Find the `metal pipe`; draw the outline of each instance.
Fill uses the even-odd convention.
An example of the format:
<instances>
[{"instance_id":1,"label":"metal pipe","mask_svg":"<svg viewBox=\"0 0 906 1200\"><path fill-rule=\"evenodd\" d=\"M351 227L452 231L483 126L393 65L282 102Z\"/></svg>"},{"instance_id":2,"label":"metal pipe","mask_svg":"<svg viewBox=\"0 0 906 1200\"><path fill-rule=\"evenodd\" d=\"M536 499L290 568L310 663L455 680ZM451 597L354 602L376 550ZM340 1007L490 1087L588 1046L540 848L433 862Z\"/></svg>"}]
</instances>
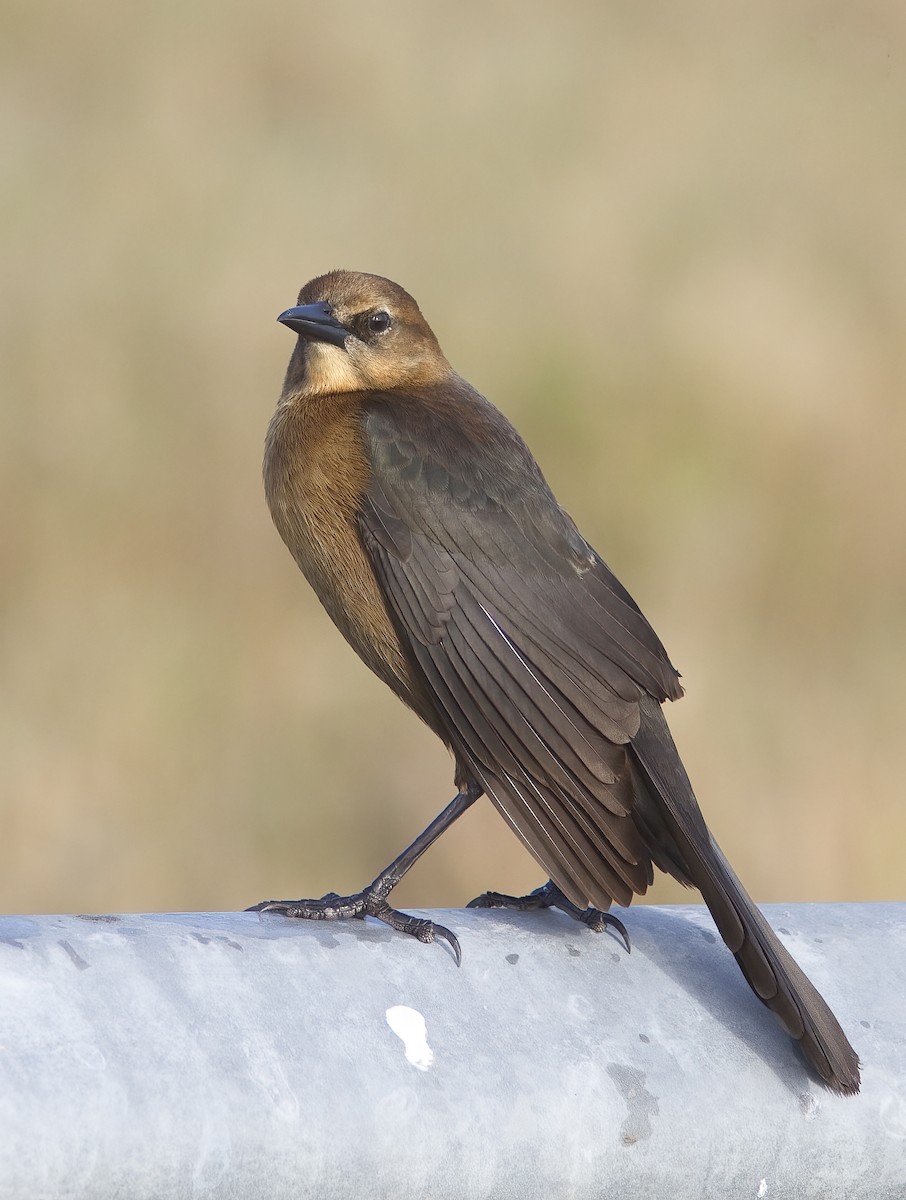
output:
<instances>
[{"instance_id":1,"label":"metal pipe","mask_svg":"<svg viewBox=\"0 0 906 1200\"><path fill-rule=\"evenodd\" d=\"M792 1044L746 986L702 907L634 908L626 916L633 953L608 934L596 935L559 914L456 911L431 914L458 933L464 953L460 970L444 947L420 945L373 922L300 923L272 914L180 914L129 916L13 916L0 918L0 1196L5 1200L222 1198L431 1198L691 1197L903 1200L906 1195L906 904L765 906L769 920L834 1009L863 1059L863 1091L857 1098L838 1099L810 1077Z\"/></svg>"}]
</instances>

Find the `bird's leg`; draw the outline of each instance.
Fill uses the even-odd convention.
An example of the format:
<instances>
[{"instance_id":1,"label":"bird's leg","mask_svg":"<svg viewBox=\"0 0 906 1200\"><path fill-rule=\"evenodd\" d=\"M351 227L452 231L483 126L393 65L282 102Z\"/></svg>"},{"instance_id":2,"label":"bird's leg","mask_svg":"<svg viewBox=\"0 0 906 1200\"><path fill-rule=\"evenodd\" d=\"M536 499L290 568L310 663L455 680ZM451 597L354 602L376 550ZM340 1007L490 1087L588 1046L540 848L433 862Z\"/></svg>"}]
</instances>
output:
<instances>
[{"instance_id":1,"label":"bird's leg","mask_svg":"<svg viewBox=\"0 0 906 1200\"><path fill-rule=\"evenodd\" d=\"M274 911L289 917L317 920L338 920L371 916L389 925L397 931L409 934L426 944L442 938L451 946L457 966L462 961L459 940L452 931L427 919L417 918L394 909L387 902L388 895L420 857L455 820L481 796L483 790L476 785L469 785L459 792L435 820L362 892L347 896L329 893L320 899L305 899L293 901L264 901L245 910L252 912Z\"/></svg>"},{"instance_id":2,"label":"bird's leg","mask_svg":"<svg viewBox=\"0 0 906 1200\"><path fill-rule=\"evenodd\" d=\"M587 926L595 932L601 932L609 926L617 930L626 945L627 953L631 949L629 935L622 921L610 913L591 908L582 909L569 900L553 881L549 881L526 896L516 897L491 891L483 893L469 903L468 908L503 908L522 912L535 911L552 907L559 909L575 920Z\"/></svg>"}]
</instances>

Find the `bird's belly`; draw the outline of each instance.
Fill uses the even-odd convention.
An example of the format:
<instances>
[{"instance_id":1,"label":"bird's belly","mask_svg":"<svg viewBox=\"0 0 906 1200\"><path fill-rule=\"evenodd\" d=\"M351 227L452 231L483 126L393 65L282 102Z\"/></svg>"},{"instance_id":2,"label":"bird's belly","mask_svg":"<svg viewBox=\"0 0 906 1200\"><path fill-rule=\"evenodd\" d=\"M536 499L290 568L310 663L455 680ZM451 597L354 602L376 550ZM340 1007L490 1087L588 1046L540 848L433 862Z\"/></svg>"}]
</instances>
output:
<instances>
[{"instance_id":1,"label":"bird's belly","mask_svg":"<svg viewBox=\"0 0 906 1200\"><path fill-rule=\"evenodd\" d=\"M297 563L333 622L367 665L393 687L395 681L408 683L408 668L373 573L361 548L356 528L342 519L327 521L319 519L320 514L305 514L300 514L308 536L297 540L293 550Z\"/></svg>"}]
</instances>

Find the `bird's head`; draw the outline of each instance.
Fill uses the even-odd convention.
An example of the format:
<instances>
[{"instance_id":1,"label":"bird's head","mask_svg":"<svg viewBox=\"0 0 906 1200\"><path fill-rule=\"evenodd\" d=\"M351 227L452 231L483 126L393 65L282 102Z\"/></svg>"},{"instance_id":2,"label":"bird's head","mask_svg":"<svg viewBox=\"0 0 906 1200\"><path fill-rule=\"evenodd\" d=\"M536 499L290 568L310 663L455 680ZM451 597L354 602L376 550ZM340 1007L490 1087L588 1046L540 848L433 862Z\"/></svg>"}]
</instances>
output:
<instances>
[{"instance_id":1,"label":"bird's head","mask_svg":"<svg viewBox=\"0 0 906 1200\"><path fill-rule=\"evenodd\" d=\"M412 297L402 287L381 276L340 270L313 279L300 290L297 306L282 313L277 320L300 336L288 371L285 391L306 396L404 388L433 383L447 377L451 371L434 335Z\"/></svg>"}]
</instances>

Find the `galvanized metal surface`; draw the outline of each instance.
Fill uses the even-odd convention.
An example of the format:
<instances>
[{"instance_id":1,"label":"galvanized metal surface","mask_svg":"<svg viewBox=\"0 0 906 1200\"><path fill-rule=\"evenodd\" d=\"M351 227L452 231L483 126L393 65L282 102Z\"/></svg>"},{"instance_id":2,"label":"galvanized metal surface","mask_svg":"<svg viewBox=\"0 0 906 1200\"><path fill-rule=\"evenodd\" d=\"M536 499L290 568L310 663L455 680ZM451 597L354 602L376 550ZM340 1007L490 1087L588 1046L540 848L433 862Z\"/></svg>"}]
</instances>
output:
<instances>
[{"instance_id":1,"label":"galvanized metal surface","mask_svg":"<svg viewBox=\"0 0 906 1200\"><path fill-rule=\"evenodd\" d=\"M226 1198L478 1198L650 1197L885 1200L906 1198L906 904L765 906L770 920L837 1013L864 1061L863 1092L857 1099L838 1099L809 1077L792 1044L748 990L703 908L637 908L624 915L634 941L631 956L612 935L595 935L559 915L457 911L432 914L460 934L464 958L459 971L444 947L422 945L369 921L332 925L234 913L100 917L0 917L0 1196L4 1200Z\"/></svg>"}]
</instances>

